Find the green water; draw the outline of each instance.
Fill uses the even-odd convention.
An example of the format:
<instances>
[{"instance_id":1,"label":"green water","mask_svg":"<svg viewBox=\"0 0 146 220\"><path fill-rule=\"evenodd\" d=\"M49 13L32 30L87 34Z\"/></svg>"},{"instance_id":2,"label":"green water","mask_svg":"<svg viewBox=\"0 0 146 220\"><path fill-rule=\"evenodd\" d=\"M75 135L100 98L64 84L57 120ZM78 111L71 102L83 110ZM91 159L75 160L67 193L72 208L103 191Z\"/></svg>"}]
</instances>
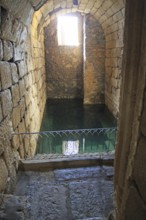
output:
<instances>
[{"instance_id":1,"label":"green water","mask_svg":"<svg viewBox=\"0 0 146 220\"><path fill-rule=\"evenodd\" d=\"M82 100L48 100L46 104L46 108L45 109L41 127L41 131L47 131L70 130L81 129L100 128L108 128L116 126L116 121L114 118L104 105L83 105ZM45 137L45 135L39 138L38 142L37 153L58 154L70 154L71 149L73 154L80 153L90 153L110 151L114 150L115 136L115 132L103 134L99 134L77 135L70 135L54 136ZM70 151L67 153L64 152L63 148L70 148Z\"/></svg>"}]
</instances>

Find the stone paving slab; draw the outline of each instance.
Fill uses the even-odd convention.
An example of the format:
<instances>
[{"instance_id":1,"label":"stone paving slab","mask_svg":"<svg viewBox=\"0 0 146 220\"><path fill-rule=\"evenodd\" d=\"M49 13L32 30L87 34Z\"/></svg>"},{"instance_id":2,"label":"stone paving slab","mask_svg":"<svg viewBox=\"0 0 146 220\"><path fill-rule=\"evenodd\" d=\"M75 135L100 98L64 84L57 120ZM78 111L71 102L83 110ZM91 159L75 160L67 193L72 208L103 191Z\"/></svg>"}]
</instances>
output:
<instances>
[{"instance_id":1,"label":"stone paving slab","mask_svg":"<svg viewBox=\"0 0 146 220\"><path fill-rule=\"evenodd\" d=\"M22 197L13 195L3 195L3 202L0 208L0 220L25 220L25 216L28 210L27 208L28 202L27 204L27 199L26 197Z\"/></svg>"},{"instance_id":2,"label":"stone paving slab","mask_svg":"<svg viewBox=\"0 0 146 220\"><path fill-rule=\"evenodd\" d=\"M102 178L104 176L103 173L103 168L99 167L95 167L87 168L89 167L85 168L87 169L83 168L70 169L56 170L54 172L55 178L60 181L71 180L83 178Z\"/></svg>"},{"instance_id":3,"label":"stone paving slab","mask_svg":"<svg viewBox=\"0 0 146 220\"><path fill-rule=\"evenodd\" d=\"M98 167L77 168L67 169L61 169L52 171L44 172L20 172L18 176L18 182L14 194L11 200L5 200L5 204L3 204L3 210L0 210L1 216L16 216L16 218L5 219L8 220L52 220L105 220L106 218L113 208L113 184L111 179L111 175L113 175L113 167ZM21 209L18 213L19 201L24 201L23 203L21 202ZM9 209L6 208L6 204L9 204ZM14 205L14 201L16 201L17 206ZM11 209L11 212L7 211Z\"/></svg>"},{"instance_id":4,"label":"stone paving slab","mask_svg":"<svg viewBox=\"0 0 146 220\"><path fill-rule=\"evenodd\" d=\"M31 211L29 217L29 219L34 219L42 220L46 219L53 220L58 220L62 219L67 220L68 218L68 213L66 205L66 196L65 198L66 192L66 188L63 186L49 186L41 184L39 184L41 185L36 187L38 188L31 188L30 197Z\"/></svg>"},{"instance_id":5,"label":"stone paving slab","mask_svg":"<svg viewBox=\"0 0 146 220\"><path fill-rule=\"evenodd\" d=\"M69 185L70 194L71 208L74 219L76 219L79 217L83 219L87 217L89 218L89 217L103 216L104 212L104 208L102 196L103 190L101 185L101 181L97 180L89 180L91 181L86 180L88 181L75 182L71 182Z\"/></svg>"}]
</instances>

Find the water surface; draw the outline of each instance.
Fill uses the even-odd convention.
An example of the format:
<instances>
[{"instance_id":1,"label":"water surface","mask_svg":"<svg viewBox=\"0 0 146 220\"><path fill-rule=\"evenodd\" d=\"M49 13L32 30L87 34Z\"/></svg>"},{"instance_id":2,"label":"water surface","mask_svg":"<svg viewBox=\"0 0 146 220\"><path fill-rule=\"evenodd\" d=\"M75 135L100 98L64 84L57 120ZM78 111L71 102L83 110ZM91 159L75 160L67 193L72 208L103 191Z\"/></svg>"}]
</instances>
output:
<instances>
[{"instance_id":1,"label":"water surface","mask_svg":"<svg viewBox=\"0 0 146 220\"><path fill-rule=\"evenodd\" d=\"M116 126L116 121L112 115L108 110L105 105L83 105L82 100L47 100L46 107L45 109L41 127L41 131L47 131L70 130L83 129L100 128L108 128ZM95 133L95 134L91 133L83 135L60 135L62 136L54 135L56 136L49 135L49 137L45 137L45 134L43 137L39 138L37 150L37 153L59 154L63 154L67 155L72 154L82 153L110 151L114 149L115 133L109 133L103 134L104 133L99 134Z\"/></svg>"}]
</instances>

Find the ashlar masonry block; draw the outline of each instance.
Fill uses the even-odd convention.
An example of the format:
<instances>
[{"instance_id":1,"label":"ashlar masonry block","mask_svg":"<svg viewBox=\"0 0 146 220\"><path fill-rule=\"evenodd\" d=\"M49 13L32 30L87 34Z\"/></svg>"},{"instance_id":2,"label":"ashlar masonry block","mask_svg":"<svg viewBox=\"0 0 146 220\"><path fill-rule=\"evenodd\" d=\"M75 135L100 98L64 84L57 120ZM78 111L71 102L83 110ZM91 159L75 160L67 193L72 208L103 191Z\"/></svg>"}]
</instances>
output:
<instances>
[{"instance_id":1,"label":"ashlar masonry block","mask_svg":"<svg viewBox=\"0 0 146 220\"><path fill-rule=\"evenodd\" d=\"M12 80L12 84L14 84L18 82L18 80L19 80L17 67L15 63L10 63L11 72Z\"/></svg>"},{"instance_id":2,"label":"ashlar masonry block","mask_svg":"<svg viewBox=\"0 0 146 220\"><path fill-rule=\"evenodd\" d=\"M0 70L1 84L3 90L7 89L7 88L11 87L12 83L11 71L10 64L7 62L2 62L1 60L0 65Z\"/></svg>"},{"instance_id":3,"label":"ashlar masonry block","mask_svg":"<svg viewBox=\"0 0 146 220\"><path fill-rule=\"evenodd\" d=\"M0 60L4 59L3 58L3 45L1 39L0 41Z\"/></svg>"},{"instance_id":4,"label":"ashlar masonry block","mask_svg":"<svg viewBox=\"0 0 146 220\"><path fill-rule=\"evenodd\" d=\"M3 114L4 117L10 114L12 110L12 98L11 93L9 89L6 90L2 92L1 92L0 96L2 104L2 108Z\"/></svg>"},{"instance_id":5,"label":"ashlar masonry block","mask_svg":"<svg viewBox=\"0 0 146 220\"><path fill-rule=\"evenodd\" d=\"M12 90L11 88L12 93L13 105L14 107L17 106L18 103L20 99L19 89L19 85L18 84L14 84L16 85L12 86Z\"/></svg>"},{"instance_id":6,"label":"ashlar masonry block","mask_svg":"<svg viewBox=\"0 0 146 220\"><path fill-rule=\"evenodd\" d=\"M13 44L9 41L3 41L3 59L6 61L10 61L13 57Z\"/></svg>"},{"instance_id":7,"label":"ashlar masonry block","mask_svg":"<svg viewBox=\"0 0 146 220\"><path fill-rule=\"evenodd\" d=\"M0 162L1 171L0 174L0 192L4 191L6 186L8 175L8 171L5 163L3 159L1 157Z\"/></svg>"}]
</instances>

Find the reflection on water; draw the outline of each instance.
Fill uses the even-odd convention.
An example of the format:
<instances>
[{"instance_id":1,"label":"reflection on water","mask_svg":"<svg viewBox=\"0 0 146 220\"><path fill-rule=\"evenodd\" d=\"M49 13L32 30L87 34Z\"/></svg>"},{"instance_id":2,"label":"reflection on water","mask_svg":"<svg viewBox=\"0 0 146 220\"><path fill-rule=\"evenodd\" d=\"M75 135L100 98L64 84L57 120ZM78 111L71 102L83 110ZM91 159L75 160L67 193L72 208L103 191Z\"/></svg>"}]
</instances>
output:
<instances>
[{"instance_id":1,"label":"reflection on water","mask_svg":"<svg viewBox=\"0 0 146 220\"><path fill-rule=\"evenodd\" d=\"M63 155L72 155L80 153L79 152L79 140L74 141L70 140L66 141L62 141L62 149Z\"/></svg>"},{"instance_id":2,"label":"reflection on water","mask_svg":"<svg viewBox=\"0 0 146 220\"><path fill-rule=\"evenodd\" d=\"M41 131L58 130L68 130L96 128L102 128L106 127L107 128L116 126L116 122L112 115L108 112L107 108L103 105L83 105L81 100L48 100L44 114L43 120L42 122ZM67 135L51 137L53 136L39 138L38 142L37 153L58 154L62 154L67 155L71 154L84 153L97 152L110 151L114 149L115 139L115 132L110 133L112 132L108 131L110 132L97 134L97 133L93 134L83 135L83 134L76 137L74 136L65 136Z\"/></svg>"},{"instance_id":3,"label":"reflection on water","mask_svg":"<svg viewBox=\"0 0 146 220\"><path fill-rule=\"evenodd\" d=\"M58 135L53 136L51 135L43 135L39 136L37 153L57 154L61 154L68 155L72 154L73 155L78 153L82 154L83 153L87 153L106 152L113 151L115 143L115 141L116 131L111 129L112 130L108 130L105 134L104 132L95 133L79 134L77 138L73 135L70 135L66 134L58 136Z\"/></svg>"}]
</instances>

